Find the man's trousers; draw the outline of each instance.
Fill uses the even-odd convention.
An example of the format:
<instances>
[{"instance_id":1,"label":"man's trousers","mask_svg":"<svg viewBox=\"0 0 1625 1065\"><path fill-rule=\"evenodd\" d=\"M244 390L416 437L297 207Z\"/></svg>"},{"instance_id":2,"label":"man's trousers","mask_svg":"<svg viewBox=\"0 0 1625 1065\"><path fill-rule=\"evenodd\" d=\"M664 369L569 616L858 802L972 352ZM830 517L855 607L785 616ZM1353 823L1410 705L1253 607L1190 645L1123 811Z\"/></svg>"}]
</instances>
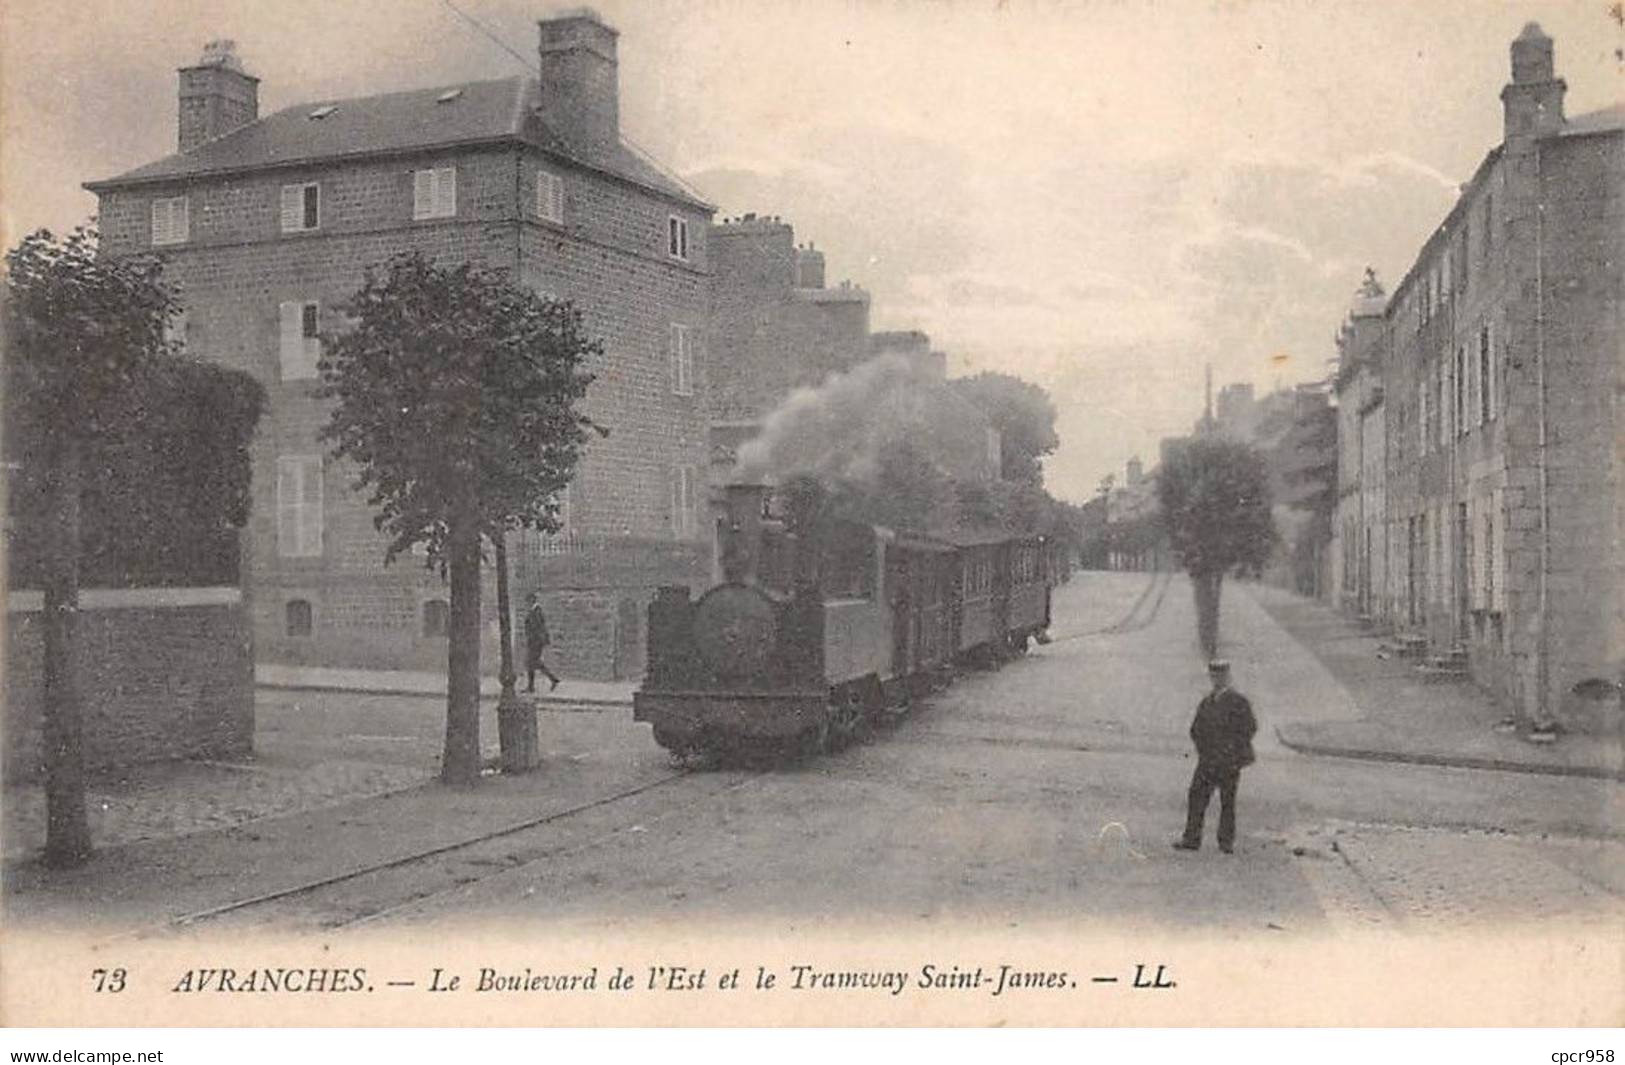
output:
<instances>
[{"instance_id":1,"label":"man's trousers","mask_svg":"<svg viewBox=\"0 0 1625 1065\"><path fill-rule=\"evenodd\" d=\"M1183 840L1186 845L1198 846L1202 838L1206 811L1213 791L1217 788L1220 798L1220 812L1217 837L1220 848L1232 848L1235 837L1235 803L1241 768L1199 762L1193 774L1188 794L1187 819Z\"/></svg>"}]
</instances>

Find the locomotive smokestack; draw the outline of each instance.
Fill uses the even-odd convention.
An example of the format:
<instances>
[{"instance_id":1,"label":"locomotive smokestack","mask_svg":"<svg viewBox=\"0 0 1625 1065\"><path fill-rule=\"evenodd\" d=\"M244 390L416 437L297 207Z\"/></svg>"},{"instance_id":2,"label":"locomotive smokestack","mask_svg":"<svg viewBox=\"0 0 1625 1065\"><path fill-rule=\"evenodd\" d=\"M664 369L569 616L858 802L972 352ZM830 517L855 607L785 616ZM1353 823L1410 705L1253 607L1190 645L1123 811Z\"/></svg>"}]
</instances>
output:
<instances>
[{"instance_id":1,"label":"locomotive smokestack","mask_svg":"<svg viewBox=\"0 0 1625 1065\"><path fill-rule=\"evenodd\" d=\"M761 484L738 483L725 486L725 515L721 531L720 560L724 580L739 583L755 583L758 573L762 541L762 516L767 487Z\"/></svg>"}]
</instances>

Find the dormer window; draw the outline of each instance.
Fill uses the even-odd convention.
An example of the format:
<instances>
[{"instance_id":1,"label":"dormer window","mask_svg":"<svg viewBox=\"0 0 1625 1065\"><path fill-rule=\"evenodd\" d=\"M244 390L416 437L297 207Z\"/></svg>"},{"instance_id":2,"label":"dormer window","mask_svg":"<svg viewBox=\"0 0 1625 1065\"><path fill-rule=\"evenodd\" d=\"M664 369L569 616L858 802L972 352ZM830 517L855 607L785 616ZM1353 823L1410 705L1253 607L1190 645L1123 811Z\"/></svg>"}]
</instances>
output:
<instances>
[{"instance_id":1,"label":"dormer window","mask_svg":"<svg viewBox=\"0 0 1625 1065\"><path fill-rule=\"evenodd\" d=\"M186 242L189 238L188 199L183 197L156 199L152 202L151 229L151 241L154 246L172 245Z\"/></svg>"},{"instance_id":2,"label":"dormer window","mask_svg":"<svg viewBox=\"0 0 1625 1065\"><path fill-rule=\"evenodd\" d=\"M316 182L296 185L284 185L281 189L281 229L283 233L303 232L318 229L320 220L320 186Z\"/></svg>"},{"instance_id":3,"label":"dormer window","mask_svg":"<svg viewBox=\"0 0 1625 1065\"><path fill-rule=\"evenodd\" d=\"M689 257L688 246L688 224L686 220L674 215L669 217L668 226L668 254L673 258L686 261Z\"/></svg>"}]
</instances>

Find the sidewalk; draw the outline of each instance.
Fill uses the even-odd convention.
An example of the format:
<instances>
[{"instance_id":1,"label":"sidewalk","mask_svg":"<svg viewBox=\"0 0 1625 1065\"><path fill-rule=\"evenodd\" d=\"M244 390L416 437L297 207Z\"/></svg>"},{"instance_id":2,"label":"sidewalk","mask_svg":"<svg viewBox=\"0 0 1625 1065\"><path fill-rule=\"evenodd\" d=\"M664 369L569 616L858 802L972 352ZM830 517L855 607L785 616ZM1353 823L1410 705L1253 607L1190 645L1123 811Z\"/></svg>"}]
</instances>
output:
<instances>
[{"instance_id":1,"label":"sidewalk","mask_svg":"<svg viewBox=\"0 0 1625 1065\"><path fill-rule=\"evenodd\" d=\"M1248 596L1319 661L1352 696L1358 716L1350 720L1295 721L1277 726L1277 736L1284 745L1308 754L1410 763L1612 779L1621 777L1625 763L1619 739L1569 734L1548 746L1533 745L1513 734L1495 732L1493 726L1504 716L1484 693L1468 682L1428 682L1417 676L1410 660L1378 657L1379 639L1326 605L1273 587L1235 582L1226 588Z\"/></svg>"},{"instance_id":2,"label":"sidewalk","mask_svg":"<svg viewBox=\"0 0 1625 1065\"><path fill-rule=\"evenodd\" d=\"M104 938L127 934L245 899L262 897L531 825L620 796L655 788L674 777L664 752L642 731L623 721L615 744L571 743L571 749L548 751L537 772L511 777L491 776L472 789L449 789L433 781L336 805L302 809L221 829L97 849L87 866L54 872L32 859L5 862L4 920L38 929L62 927Z\"/></svg>"},{"instance_id":3,"label":"sidewalk","mask_svg":"<svg viewBox=\"0 0 1625 1065\"><path fill-rule=\"evenodd\" d=\"M261 687L292 690L345 691L373 694L440 696L446 695L446 678L443 673L390 670L365 670L258 663L255 668L255 683ZM533 695L525 695L521 677L520 694L544 707L558 709L577 707L630 707L636 682L631 681L593 681L564 678L555 691L540 690ZM500 694L499 681L493 677L481 677L482 696L495 697Z\"/></svg>"}]
</instances>

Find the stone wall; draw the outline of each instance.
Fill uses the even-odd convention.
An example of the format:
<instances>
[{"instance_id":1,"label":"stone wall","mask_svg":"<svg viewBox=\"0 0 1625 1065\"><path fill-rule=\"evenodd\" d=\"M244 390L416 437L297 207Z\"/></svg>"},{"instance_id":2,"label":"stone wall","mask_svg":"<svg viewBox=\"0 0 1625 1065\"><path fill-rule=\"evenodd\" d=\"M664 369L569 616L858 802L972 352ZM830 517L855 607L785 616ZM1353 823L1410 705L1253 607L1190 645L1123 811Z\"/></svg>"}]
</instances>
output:
<instances>
[{"instance_id":1,"label":"stone wall","mask_svg":"<svg viewBox=\"0 0 1625 1065\"><path fill-rule=\"evenodd\" d=\"M241 758L251 753L254 725L253 654L249 623L236 588L82 590L78 634L86 765L90 770L178 758ZM42 774L43 635L40 592L12 592L8 603L5 671L4 772L7 783L36 779Z\"/></svg>"}]
</instances>

